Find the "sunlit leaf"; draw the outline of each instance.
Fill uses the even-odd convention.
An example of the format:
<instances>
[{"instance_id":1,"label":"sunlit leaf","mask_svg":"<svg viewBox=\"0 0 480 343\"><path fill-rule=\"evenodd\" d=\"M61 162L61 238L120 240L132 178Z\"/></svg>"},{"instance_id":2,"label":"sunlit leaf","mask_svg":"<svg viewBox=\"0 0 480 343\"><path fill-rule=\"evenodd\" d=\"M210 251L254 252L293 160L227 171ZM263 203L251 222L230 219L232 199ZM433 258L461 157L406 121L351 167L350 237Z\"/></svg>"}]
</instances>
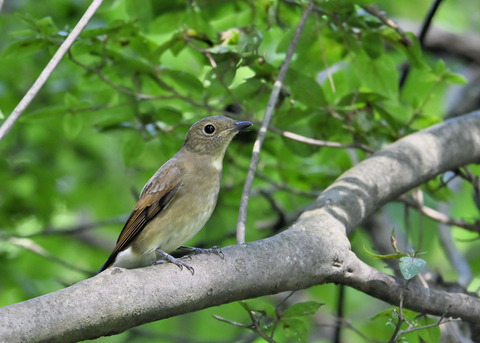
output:
<instances>
[{"instance_id":1,"label":"sunlit leaf","mask_svg":"<svg viewBox=\"0 0 480 343\"><path fill-rule=\"evenodd\" d=\"M295 317L306 316L315 314L318 310L323 304L318 302L310 301L306 302L304 302L296 303L290 306L284 313L282 317L285 318L291 318Z\"/></svg>"}]
</instances>

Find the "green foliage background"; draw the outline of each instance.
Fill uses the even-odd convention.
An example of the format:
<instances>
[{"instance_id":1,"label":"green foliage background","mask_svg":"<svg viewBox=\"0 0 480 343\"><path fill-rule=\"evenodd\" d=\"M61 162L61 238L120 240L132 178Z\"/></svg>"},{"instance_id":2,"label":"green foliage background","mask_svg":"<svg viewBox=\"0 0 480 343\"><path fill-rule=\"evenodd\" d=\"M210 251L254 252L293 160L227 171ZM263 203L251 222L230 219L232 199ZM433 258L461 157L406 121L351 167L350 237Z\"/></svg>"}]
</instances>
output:
<instances>
[{"instance_id":1,"label":"green foliage background","mask_svg":"<svg viewBox=\"0 0 480 343\"><path fill-rule=\"evenodd\" d=\"M241 107L243 113L231 116L254 121L256 125L249 134L241 136L229 147L224 166L223 189L214 216L190 245L233 245L239 200L255 134L264 113L271 89L305 4L300 1L115 1L106 1L30 107L0 145L0 306L8 305L57 290L90 276L105 260L145 181L180 148L189 125L201 118ZM408 34L414 45L406 48L399 34L362 9L372 1L317 1L320 9L309 18L294 56L271 126L312 138L366 146L375 151L405 135L441 121L446 113L445 92L450 84L464 81L450 70L457 64L423 54L413 34ZM367 151L314 147L282 137L278 132L270 131L265 142L249 207L247 242L269 236L288 225L318 194L343 172L368 155ZM0 116L7 116L26 92L90 2L49 0L41 7L32 0L5 2L0 15ZM247 323L249 317L239 304L231 304L150 324L98 342L148 342L154 337L161 342L175 342L181 337L194 341L223 342L246 339L253 333L212 319L212 314ZM322 341L323 333L331 330L338 288L327 284L295 295L295 302L309 300L325 304L313 318L305 308L281 322L275 336L278 341ZM385 341L393 330L387 325L392 309L352 290L347 290L346 316L364 336ZM444 3L435 22L458 32L480 28L480 24L464 19L473 4L467 0ZM447 191L426 193L432 205L438 198L454 199L454 215L470 220L477 216L468 185L455 195ZM380 3L389 15L421 21L430 1L389 2ZM435 238L415 247L429 253L423 256L431 269L439 269L447 280L456 278ZM435 223L411 215L413 226L421 226L425 237L436 237ZM261 308L275 318L275 311L262 302L281 303L284 294L242 307ZM404 88L399 90L399 64L409 62L413 69ZM479 268L479 257L470 244L460 244L476 272ZM369 245L367 236L359 230L352 238L354 249L362 257L362 245ZM387 208L402 230L403 206L394 203ZM345 331L346 342L361 339L353 330ZM438 328L422 335L437 340ZM456 237L469 239L472 234L457 230ZM382 269L382 264L365 256L365 260Z\"/></svg>"}]
</instances>

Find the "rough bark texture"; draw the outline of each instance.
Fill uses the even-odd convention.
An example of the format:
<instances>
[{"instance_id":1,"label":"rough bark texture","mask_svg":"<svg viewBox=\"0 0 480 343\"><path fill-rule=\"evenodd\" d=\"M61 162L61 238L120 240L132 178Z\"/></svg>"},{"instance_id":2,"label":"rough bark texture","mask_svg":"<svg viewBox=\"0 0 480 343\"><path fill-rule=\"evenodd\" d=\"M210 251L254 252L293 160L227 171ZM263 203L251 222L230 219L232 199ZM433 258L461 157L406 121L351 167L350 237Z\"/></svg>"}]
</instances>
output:
<instances>
[{"instance_id":1,"label":"rough bark texture","mask_svg":"<svg viewBox=\"0 0 480 343\"><path fill-rule=\"evenodd\" d=\"M374 297L398 305L402 293L405 307L424 313L457 317L472 323L480 323L480 300L466 295L432 290L415 285L406 286L404 281L382 273L365 264L351 251L347 235L374 211L387 202L443 172L466 164L480 162L480 111L438 125L400 140L349 170L333 183L289 229L271 238L238 246L224 247L225 259L215 255L200 255L193 257L191 263L195 270L195 275L168 264L133 270L115 268L62 290L0 309L0 341L17 342L70 342L117 333L137 325L233 301L307 287L328 282L336 282L350 286Z\"/></svg>"}]
</instances>

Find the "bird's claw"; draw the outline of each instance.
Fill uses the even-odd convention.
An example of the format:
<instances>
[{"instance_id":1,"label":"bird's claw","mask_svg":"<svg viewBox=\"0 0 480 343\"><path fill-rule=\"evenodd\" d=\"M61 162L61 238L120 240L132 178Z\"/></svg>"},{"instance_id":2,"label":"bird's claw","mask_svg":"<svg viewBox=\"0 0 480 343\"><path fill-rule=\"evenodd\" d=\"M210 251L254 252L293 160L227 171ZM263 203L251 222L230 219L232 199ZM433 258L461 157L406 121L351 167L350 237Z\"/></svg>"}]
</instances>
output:
<instances>
[{"instance_id":1,"label":"bird's claw","mask_svg":"<svg viewBox=\"0 0 480 343\"><path fill-rule=\"evenodd\" d=\"M214 254L221 257L223 259L225 258L224 254L219 246L214 246L211 248L206 249L193 247L181 246L178 250L182 251L186 251L187 253L191 255L204 254L204 253L209 254Z\"/></svg>"},{"instance_id":2,"label":"bird's claw","mask_svg":"<svg viewBox=\"0 0 480 343\"><path fill-rule=\"evenodd\" d=\"M157 260L153 262L153 265L162 264L168 262L175 264L176 266L180 268L180 270L183 270L183 266L184 267L190 271L193 276L194 274L194 268L190 265L181 259L190 258L191 260L191 256L185 256L181 258L176 258L166 253L161 250L157 249L156 252L160 254L163 258L164 259Z\"/></svg>"}]
</instances>

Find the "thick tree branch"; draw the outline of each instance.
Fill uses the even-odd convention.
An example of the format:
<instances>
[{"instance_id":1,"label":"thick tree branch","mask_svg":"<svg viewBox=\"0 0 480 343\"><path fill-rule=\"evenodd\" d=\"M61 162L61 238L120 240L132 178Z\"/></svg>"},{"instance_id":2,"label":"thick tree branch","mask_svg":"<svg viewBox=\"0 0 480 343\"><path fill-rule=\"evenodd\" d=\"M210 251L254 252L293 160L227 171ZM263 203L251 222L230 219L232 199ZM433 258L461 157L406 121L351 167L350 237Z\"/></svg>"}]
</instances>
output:
<instances>
[{"instance_id":1,"label":"thick tree branch","mask_svg":"<svg viewBox=\"0 0 480 343\"><path fill-rule=\"evenodd\" d=\"M480 111L451 120L406 137L377 153L345 173L320 196L311 207L287 230L273 237L256 242L223 248L224 260L214 255L193 256L191 263L196 271L194 276L170 264L131 270L112 268L95 277L85 280L63 290L0 309L0 341L17 342L30 341L69 342L117 333L137 325L233 301L330 282L345 284L397 306L402 295L404 307L425 313L448 317L457 317L472 323L480 323L480 299L463 294L438 291L411 284L406 287L405 281L380 272L364 263L351 251L347 234L379 207L438 174L463 165L480 161Z\"/></svg>"}]
</instances>

